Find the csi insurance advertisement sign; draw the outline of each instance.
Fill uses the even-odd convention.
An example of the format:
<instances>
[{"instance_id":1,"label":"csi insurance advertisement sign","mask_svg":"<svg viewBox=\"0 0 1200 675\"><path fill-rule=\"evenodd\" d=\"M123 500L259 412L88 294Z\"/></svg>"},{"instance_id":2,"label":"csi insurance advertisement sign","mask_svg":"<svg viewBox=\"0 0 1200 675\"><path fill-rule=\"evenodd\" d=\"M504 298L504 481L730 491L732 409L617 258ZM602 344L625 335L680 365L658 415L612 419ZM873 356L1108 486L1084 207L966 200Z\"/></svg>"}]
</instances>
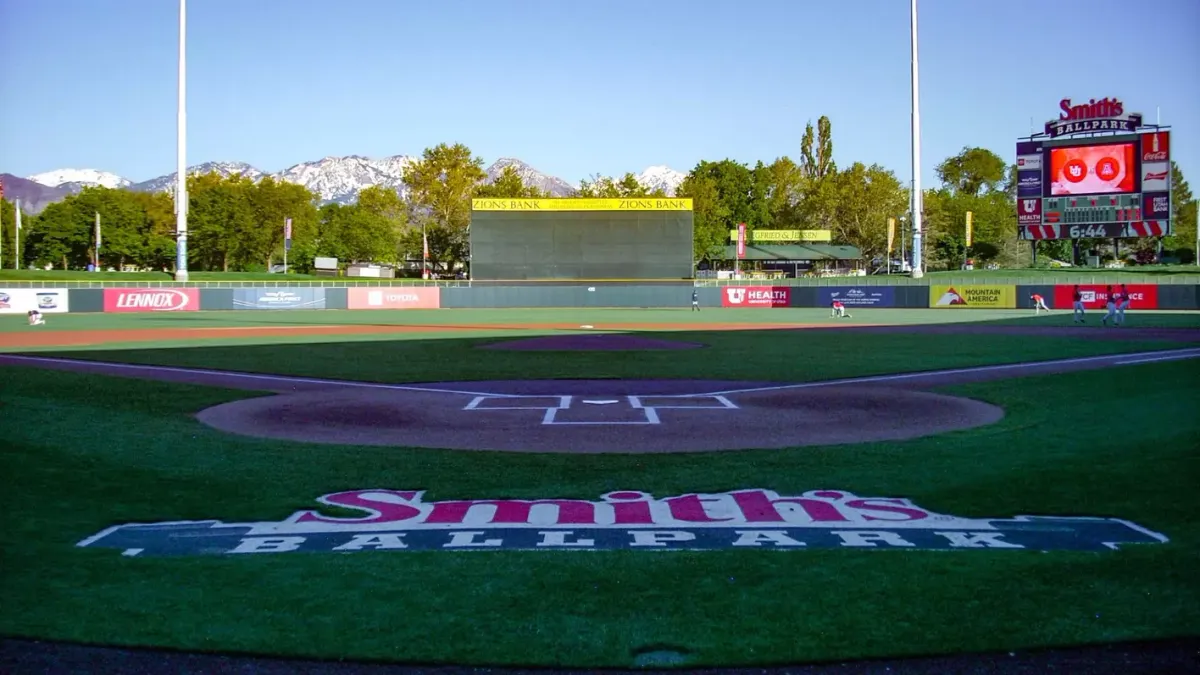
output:
<instances>
[{"instance_id":1,"label":"csi insurance advertisement sign","mask_svg":"<svg viewBox=\"0 0 1200 675\"><path fill-rule=\"evenodd\" d=\"M199 290L194 288L106 288L104 292L104 312L150 312L173 311L199 311Z\"/></svg>"},{"instance_id":2,"label":"csi insurance advertisement sign","mask_svg":"<svg viewBox=\"0 0 1200 675\"><path fill-rule=\"evenodd\" d=\"M845 307L894 307L894 289L890 287L861 286L863 287L818 287L818 300L820 305L829 306L835 301L841 301Z\"/></svg>"}]
</instances>

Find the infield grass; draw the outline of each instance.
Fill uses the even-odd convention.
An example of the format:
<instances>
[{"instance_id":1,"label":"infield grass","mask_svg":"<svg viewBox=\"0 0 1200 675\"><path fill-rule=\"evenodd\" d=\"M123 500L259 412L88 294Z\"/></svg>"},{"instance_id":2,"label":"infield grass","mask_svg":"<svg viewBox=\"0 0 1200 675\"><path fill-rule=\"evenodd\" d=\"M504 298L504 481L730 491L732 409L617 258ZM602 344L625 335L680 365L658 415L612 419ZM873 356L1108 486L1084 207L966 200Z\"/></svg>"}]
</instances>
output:
<instances>
[{"instance_id":1,"label":"infield grass","mask_svg":"<svg viewBox=\"0 0 1200 675\"><path fill-rule=\"evenodd\" d=\"M983 650L1200 634L1200 495L1200 418L1195 413L1200 360L956 386L951 391L1002 405L1008 417L992 426L899 443L692 455L570 456L343 447L260 440L224 434L195 422L192 412L251 393L77 374L0 367L0 472L7 488L0 492L0 634L88 642L307 656L480 664L630 666L638 649L654 646L682 651L689 666L779 663ZM216 518L226 521L280 520L328 492L371 487L428 490L426 500L498 497L595 497L616 489L641 489L660 495L760 487L793 494L828 487L870 496L903 496L930 510L968 517L1007 517L1026 514L1120 517L1165 534L1171 542L1103 552L832 550L672 552L552 552L291 554L220 558L127 558L112 550L76 549L75 542L115 523ZM686 373L684 365L638 358L620 369L645 377ZM737 360L745 378L776 379L781 361ZM409 367L436 370L449 354L434 351L436 360Z\"/></svg>"}]
</instances>

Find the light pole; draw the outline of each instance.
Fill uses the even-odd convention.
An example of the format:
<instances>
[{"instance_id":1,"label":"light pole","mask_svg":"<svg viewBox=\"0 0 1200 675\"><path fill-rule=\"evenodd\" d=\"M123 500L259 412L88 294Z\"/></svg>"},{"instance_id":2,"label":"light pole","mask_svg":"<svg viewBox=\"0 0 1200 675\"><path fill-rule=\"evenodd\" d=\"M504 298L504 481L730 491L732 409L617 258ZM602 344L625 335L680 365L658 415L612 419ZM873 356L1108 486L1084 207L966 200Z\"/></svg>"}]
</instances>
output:
<instances>
[{"instance_id":1,"label":"light pole","mask_svg":"<svg viewBox=\"0 0 1200 675\"><path fill-rule=\"evenodd\" d=\"M177 172L175 196L177 249L176 254L176 268L175 279L179 282L188 282L187 253L187 220L188 202L186 164L186 0L179 0L178 78L177 125Z\"/></svg>"},{"instance_id":2,"label":"light pole","mask_svg":"<svg viewBox=\"0 0 1200 675\"><path fill-rule=\"evenodd\" d=\"M911 109L912 175L913 187L911 220L913 231L913 251L912 278L919 278L923 276L922 246L922 200L920 174L920 129L918 59L917 0L911 0L910 22L911 28Z\"/></svg>"}]
</instances>

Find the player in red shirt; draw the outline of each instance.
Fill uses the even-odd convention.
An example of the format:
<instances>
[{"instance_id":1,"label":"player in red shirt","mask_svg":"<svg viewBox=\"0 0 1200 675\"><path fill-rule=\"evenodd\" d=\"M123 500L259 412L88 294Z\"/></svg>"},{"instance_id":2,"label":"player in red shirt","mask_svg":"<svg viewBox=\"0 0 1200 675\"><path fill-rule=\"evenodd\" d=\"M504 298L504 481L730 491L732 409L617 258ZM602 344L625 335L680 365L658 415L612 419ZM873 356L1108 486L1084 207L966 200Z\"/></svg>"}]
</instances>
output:
<instances>
[{"instance_id":1,"label":"player in red shirt","mask_svg":"<svg viewBox=\"0 0 1200 675\"><path fill-rule=\"evenodd\" d=\"M1043 296L1039 294L1035 293L1031 295L1031 300L1034 302L1035 314L1039 314L1043 309L1049 313L1050 309L1046 304Z\"/></svg>"},{"instance_id":2,"label":"player in red shirt","mask_svg":"<svg viewBox=\"0 0 1200 675\"><path fill-rule=\"evenodd\" d=\"M838 317L845 317L849 316L845 313L845 307L843 303L837 299L832 302L832 309L831 316Z\"/></svg>"}]
</instances>

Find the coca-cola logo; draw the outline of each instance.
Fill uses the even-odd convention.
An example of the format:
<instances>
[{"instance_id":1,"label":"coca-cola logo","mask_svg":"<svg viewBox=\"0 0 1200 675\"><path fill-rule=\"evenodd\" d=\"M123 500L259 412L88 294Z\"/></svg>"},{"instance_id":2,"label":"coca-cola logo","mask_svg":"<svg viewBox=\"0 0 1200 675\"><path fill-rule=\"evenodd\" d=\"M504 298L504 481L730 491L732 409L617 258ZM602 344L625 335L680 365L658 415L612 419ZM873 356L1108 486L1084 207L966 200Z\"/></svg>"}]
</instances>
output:
<instances>
[{"instance_id":1,"label":"coca-cola logo","mask_svg":"<svg viewBox=\"0 0 1200 675\"><path fill-rule=\"evenodd\" d=\"M190 302L190 298L185 292L171 289L154 289L152 290L122 291L119 295L115 304L118 309L141 309L153 311L177 311L185 309Z\"/></svg>"}]
</instances>

